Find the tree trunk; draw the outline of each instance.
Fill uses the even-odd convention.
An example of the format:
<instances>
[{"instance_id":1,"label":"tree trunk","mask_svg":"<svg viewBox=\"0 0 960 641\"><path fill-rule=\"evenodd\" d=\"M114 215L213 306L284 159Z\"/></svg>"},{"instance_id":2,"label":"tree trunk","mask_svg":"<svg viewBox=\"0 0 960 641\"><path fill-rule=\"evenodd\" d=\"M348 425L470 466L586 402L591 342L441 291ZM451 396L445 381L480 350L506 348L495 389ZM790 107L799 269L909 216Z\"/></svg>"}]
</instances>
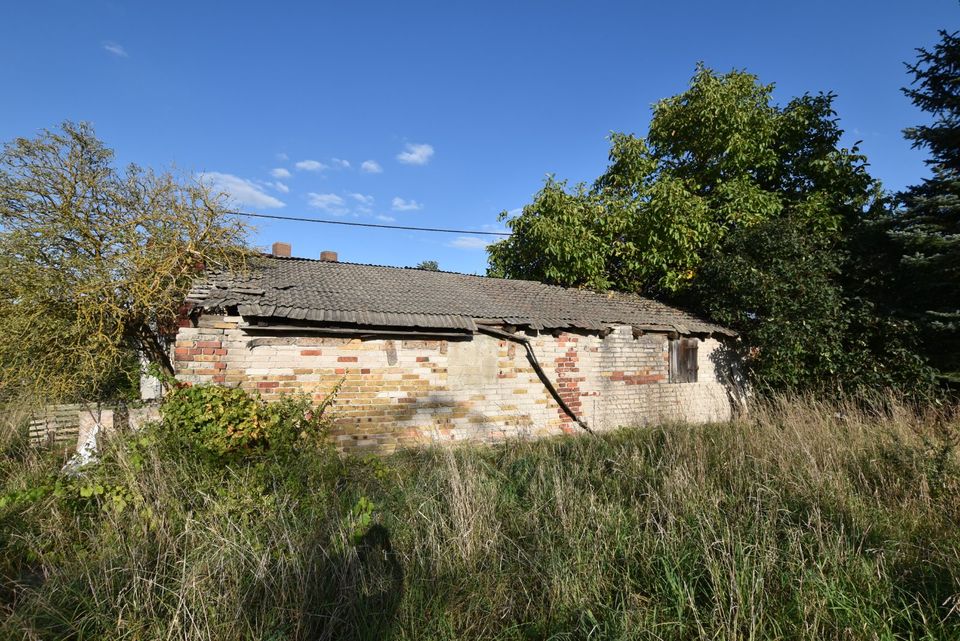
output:
<instances>
[{"instance_id":1,"label":"tree trunk","mask_svg":"<svg viewBox=\"0 0 960 641\"><path fill-rule=\"evenodd\" d=\"M173 364L166 346L166 341L152 329L146 326L139 328L138 335L138 341L142 352L149 362L158 366L164 375L171 378L175 375Z\"/></svg>"}]
</instances>

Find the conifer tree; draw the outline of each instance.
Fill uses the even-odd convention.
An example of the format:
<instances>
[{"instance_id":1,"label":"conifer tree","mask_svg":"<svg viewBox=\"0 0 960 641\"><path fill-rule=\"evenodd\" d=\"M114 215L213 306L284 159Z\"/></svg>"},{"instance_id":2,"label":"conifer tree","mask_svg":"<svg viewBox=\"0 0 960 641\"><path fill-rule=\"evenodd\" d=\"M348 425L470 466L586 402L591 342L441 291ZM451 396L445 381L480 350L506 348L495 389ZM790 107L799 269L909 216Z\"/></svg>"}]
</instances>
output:
<instances>
[{"instance_id":1,"label":"conifer tree","mask_svg":"<svg viewBox=\"0 0 960 641\"><path fill-rule=\"evenodd\" d=\"M899 248L899 307L903 316L915 320L921 328L924 349L932 364L949 378L960 381L960 32L950 33L940 31L941 40L932 50L918 49L918 61L907 68L914 77L912 84L903 90L916 106L933 117L931 122L904 130L905 137L916 147L928 150L932 176L901 194L902 211L896 216L890 233Z\"/></svg>"}]
</instances>

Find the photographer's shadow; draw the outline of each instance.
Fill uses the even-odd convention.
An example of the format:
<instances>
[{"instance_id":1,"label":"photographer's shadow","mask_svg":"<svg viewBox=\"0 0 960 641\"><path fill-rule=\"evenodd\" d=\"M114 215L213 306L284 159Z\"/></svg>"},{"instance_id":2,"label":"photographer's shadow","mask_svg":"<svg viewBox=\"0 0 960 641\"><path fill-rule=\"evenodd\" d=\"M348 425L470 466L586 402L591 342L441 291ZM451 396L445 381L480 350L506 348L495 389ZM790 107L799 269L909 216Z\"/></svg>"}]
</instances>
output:
<instances>
[{"instance_id":1,"label":"photographer's shadow","mask_svg":"<svg viewBox=\"0 0 960 641\"><path fill-rule=\"evenodd\" d=\"M320 616L313 616L307 639L388 639L393 636L396 614L404 594L404 575L402 565L391 543L389 530L383 525L373 524L355 544L339 555L326 558L326 562L316 568L318 585L311 610Z\"/></svg>"}]
</instances>

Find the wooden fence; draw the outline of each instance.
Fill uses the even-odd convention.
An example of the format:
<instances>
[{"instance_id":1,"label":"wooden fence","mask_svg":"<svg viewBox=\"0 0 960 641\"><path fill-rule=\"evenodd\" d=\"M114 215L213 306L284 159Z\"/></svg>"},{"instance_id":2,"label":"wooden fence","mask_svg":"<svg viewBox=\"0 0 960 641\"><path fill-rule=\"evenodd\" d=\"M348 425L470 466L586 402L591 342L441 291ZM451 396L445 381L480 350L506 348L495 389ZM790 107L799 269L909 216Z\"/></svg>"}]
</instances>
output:
<instances>
[{"instance_id":1,"label":"wooden fence","mask_svg":"<svg viewBox=\"0 0 960 641\"><path fill-rule=\"evenodd\" d=\"M87 408L82 404L48 405L40 412L33 415L29 423L29 439L32 444L40 446L50 446L75 445L79 436L80 412Z\"/></svg>"},{"instance_id":2,"label":"wooden fence","mask_svg":"<svg viewBox=\"0 0 960 641\"><path fill-rule=\"evenodd\" d=\"M143 423L160 418L156 404L133 408L129 408L124 404L99 405L94 403L79 404L50 405L33 414L29 423L29 439L32 444L43 447L64 446L75 446L98 423L105 429L138 429Z\"/></svg>"}]
</instances>

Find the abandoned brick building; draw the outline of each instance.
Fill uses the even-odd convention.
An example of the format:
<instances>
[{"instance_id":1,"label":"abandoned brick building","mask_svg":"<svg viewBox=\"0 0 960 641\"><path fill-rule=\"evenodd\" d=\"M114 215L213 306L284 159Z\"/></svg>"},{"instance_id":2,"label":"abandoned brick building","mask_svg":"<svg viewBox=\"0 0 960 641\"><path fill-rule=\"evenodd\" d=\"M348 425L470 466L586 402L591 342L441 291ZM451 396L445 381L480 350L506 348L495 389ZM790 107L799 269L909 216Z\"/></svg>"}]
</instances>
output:
<instances>
[{"instance_id":1,"label":"abandoned brick building","mask_svg":"<svg viewBox=\"0 0 960 641\"><path fill-rule=\"evenodd\" d=\"M534 283L435 271L337 262L334 252L324 252L320 260L289 258L289 245L276 243L272 255L258 258L243 275L209 272L190 292L190 323L178 331L173 357L179 379L194 383L216 383L256 390L267 399L286 393L307 392L319 400L341 383L334 407L334 438L343 450L370 448L381 451L432 440L499 440L513 436L540 436L588 428L598 430L678 419L700 422L727 419L732 411L724 365L728 330L657 302L634 295L606 294Z\"/></svg>"}]
</instances>

